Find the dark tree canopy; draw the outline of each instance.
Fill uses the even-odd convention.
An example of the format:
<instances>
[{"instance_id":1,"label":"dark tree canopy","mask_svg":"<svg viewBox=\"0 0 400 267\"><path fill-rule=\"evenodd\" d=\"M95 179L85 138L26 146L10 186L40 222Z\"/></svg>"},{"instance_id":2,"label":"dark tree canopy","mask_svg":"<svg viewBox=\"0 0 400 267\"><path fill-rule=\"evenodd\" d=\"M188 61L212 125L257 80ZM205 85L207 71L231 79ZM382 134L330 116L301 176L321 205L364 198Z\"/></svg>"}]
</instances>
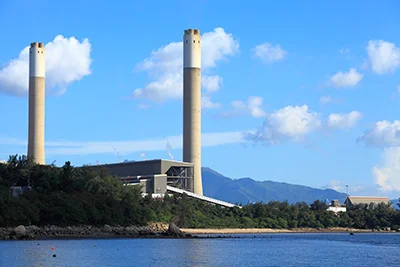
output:
<instances>
[{"instance_id":1,"label":"dark tree canopy","mask_svg":"<svg viewBox=\"0 0 400 267\"><path fill-rule=\"evenodd\" d=\"M0 164L0 226L31 225L57 225L61 226L74 225L144 225L151 221L166 222L175 221L180 227L203 228L303 228L351 227L366 229L376 229L389 227L396 228L400 227L400 212L385 204L381 204L375 207L371 205L359 205L337 216L332 212L326 210L327 206L324 202L317 200L309 206L305 202L301 202L291 205L286 202L272 201L266 204L260 203L248 204L241 209L237 207L231 208L225 208L203 202L189 197L185 195L167 196L162 200L141 196L140 188L136 186L123 186L116 177L111 176L103 169L96 169L84 167L75 168L67 161L63 167L57 167L53 165L36 165L28 161L25 156L11 156L7 164ZM15 199L11 195L9 186L31 186L32 190Z\"/></svg>"}]
</instances>

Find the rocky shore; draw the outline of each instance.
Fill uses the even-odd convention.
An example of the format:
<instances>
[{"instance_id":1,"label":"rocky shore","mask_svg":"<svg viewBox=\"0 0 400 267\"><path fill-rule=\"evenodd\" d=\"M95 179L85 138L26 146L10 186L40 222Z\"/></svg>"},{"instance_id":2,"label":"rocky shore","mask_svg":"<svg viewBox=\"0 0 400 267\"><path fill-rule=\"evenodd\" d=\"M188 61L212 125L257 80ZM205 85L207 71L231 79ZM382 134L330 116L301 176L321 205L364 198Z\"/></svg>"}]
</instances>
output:
<instances>
[{"instance_id":1,"label":"rocky shore","mask_svg":"<svg viewBox=\"0 0 400 267\"><path fill-rule=\"evenodd\" d=\"M50 226L36 227L38 226L24 226L0 228L0 240L24 240L47 239L54 239L89 238L115 238L122 237L135 238L133 237L142 238L189 238L193 236L187 233L183 233L172 221L169 225L163 224L153 224L146 226L132 226L126 227L105 225L101 227L87 226L70 226L66 227Z\"/></svg>"}]
</instances>

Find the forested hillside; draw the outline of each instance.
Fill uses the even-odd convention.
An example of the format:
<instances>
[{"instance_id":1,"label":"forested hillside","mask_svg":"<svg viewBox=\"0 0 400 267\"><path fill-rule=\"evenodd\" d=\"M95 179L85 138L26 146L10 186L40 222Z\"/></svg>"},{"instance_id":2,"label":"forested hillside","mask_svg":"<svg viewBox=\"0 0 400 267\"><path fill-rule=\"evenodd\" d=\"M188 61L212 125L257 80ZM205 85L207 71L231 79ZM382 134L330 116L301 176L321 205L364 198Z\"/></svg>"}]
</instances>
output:
<instances>
[{"instance_id":1,"label":"forested hillside","mask_svg":"<svg viewBox=\"0 0 400 267\"><path fill-rule=\"evenodd\" d=\"M305 227L322 228L335 226L374 229L390 227L397 229L400 225L400 212L385 205L379 205L375 210L367 205L357 207L336 217L332 212L326 211L326 204L318 200L310 205L303 202L292 204L285 202L272 201L266 204L258 203L246 205L242 208L225 208L205 203L185 196L175 196L157 200L142 197L138 188L134 186L124 187L117 179L101 169L75 168L68 162L62 167L51 166L41 166L30 163L25 157L12 156L7 164L0 164L0 226L33 225L41 226L46 225L68 226L77 225L144 225L150 222L166 222L175 221L180 227L214 228L234 227L239 228L292 228ZM12 185L23 186L28 185L32 186L32 190L15 199L11 196L10 189Z\"/></svg>"}]
</instances>

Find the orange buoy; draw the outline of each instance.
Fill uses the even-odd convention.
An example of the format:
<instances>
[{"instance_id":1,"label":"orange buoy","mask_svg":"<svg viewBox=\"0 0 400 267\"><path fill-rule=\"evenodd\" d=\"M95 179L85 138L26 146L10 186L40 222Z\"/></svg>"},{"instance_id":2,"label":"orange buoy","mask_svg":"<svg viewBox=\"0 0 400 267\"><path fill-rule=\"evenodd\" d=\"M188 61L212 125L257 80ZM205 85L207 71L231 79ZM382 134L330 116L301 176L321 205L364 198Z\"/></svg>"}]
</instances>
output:
<instances>
[{"instance_id":1,"label":"orange buoy","mask_svg":"<svg viewBox=\"0 0 400 267\"><path fill-rule=\"evenodd\" d=\"M50 249L53 250L54 250L54 246Z\"/></svg>"}]
</instances>

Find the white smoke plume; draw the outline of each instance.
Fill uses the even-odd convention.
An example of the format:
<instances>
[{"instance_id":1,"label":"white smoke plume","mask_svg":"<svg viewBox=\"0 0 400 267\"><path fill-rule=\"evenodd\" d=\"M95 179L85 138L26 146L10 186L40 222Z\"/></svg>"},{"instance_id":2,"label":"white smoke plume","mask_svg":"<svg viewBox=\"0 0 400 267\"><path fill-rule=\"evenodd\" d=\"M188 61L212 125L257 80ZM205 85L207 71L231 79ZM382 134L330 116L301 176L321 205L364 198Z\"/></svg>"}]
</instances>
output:
<instances>
[{"instance_id":1,"label":"white smoke plume","mask_svg":"<svg viewBox=\"0 0 400 267\"><path fill-rule=\"evenodd\" d=\"M171 151L172 151L172 147L168 139L169 138L165 138L166 142L166 149L170 158L170 159L174 160L174 157Z\"/></svg>"}]
</instances>

